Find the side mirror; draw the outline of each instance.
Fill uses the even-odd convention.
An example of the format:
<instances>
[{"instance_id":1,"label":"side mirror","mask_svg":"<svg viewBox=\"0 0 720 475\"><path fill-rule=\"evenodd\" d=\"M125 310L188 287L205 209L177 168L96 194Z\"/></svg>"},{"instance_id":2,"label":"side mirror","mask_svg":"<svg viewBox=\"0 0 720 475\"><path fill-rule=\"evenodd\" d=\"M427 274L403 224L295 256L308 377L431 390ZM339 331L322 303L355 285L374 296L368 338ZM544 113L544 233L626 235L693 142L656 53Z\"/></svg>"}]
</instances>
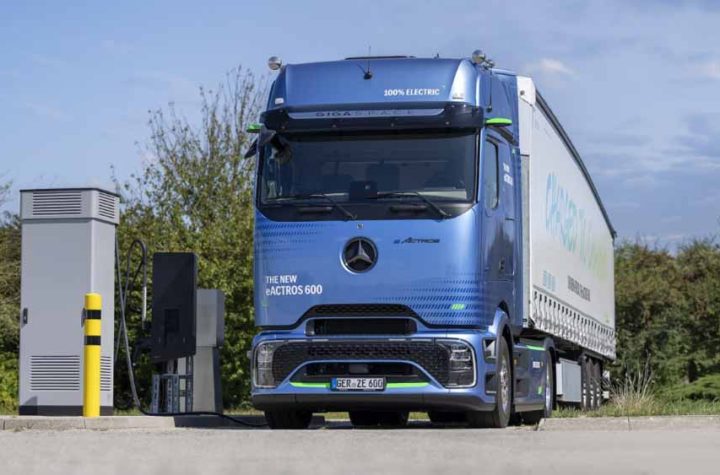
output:
<instances>
[{"instance_id":1,"label":"side mirror","mask_svg":"<svg viewBox=\"0 0 720 475\"><path fill-rule=\"evenodd\" d=\"M512 126L512 120L507 118L497 117L493 118L489 118L485 120L485 126L503 127L507 127Z\"/></svg>"},{"instance_id":2,"label":"side mirror","mask_svg":"<svg viewBox=\"0 0 720 475\"><path fill-rule=\"evenodd\" d=\"M252 143L251 145L242 158L247 159L252 157L257 154L258 148L258 141L256 138Z\"/></svg>"}]
</instances>

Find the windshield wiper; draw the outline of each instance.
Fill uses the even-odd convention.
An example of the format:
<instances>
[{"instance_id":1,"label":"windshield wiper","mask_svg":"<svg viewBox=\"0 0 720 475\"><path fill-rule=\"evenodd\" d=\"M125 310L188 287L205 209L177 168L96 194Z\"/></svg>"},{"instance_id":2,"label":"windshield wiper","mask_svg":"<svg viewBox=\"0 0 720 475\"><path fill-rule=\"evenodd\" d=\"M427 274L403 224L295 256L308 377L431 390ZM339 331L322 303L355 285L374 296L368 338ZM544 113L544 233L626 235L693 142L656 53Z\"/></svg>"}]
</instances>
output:
<instances>
[{"instance_id":1,"label":"windshield wiper","mask_svg":"<svg viewBox=\"0 0 720 475\"><path fill-rule=\"evenodd\" d=\"M351 220L357 219L357 216L349 211L347 209L325 193L317 192L305 194L298 194L290 196L289 198L296 199L305 199L320 198L324 199L330 203L343 214L347 218Z\"/></svg>"},{"instance_id":2,"label":"windshield wiper","mask_svg":"<svg viewBox=\"0 0 720 475\"><path fill-rule=\"evenodd\" d=\"M378 199L390 197L415 197L419 198L426 204L440 215L442 219L450 217L451 215L445 211L432 201L428 198L419 192L415 191L405 191L401 192L381 192L377 193L377 196L371 198Z\"/></svg>"}]
</instances>

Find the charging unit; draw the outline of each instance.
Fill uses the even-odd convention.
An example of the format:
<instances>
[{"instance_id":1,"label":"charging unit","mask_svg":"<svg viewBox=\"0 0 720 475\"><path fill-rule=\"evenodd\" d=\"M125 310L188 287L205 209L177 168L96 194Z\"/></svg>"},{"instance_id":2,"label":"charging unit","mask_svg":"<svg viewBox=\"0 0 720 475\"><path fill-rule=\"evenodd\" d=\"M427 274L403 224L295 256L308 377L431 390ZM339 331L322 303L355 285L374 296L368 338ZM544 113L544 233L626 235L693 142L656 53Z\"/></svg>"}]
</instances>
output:
<instances>
[{"instance_id":1,"label":"charging unit","mask_svg":"<svg viewBox=\"0 0 720 475\"><path fill-rule=\"evenodd\" d=\"M197 305L196 320L196 346L195 353L192 359L192 408L180 406L182 411L201 411L222 413L223 409L221 379L220 350L224 343L225 294L220 290L216 289L197 289L196 296ZM187 373L188 369L185 360L181 359L178 363L178 373Z\"/></svg>"},{"instance_id":2,"label":"charging unit","mask_svg":"<svg viewBox=\"0 0 720 475\"><path fill-rule=\"evenodd\" d=\"M119 221L119 196L109 191L95 188L21 190L22 251L21 262L20 366L19 409L20 415L81 415L83 403L83 300L86 293L93 292L102 295L101 380L101 415L112 414L113 400L114 278L116 227Z\"/></svg>"}]
</instances>

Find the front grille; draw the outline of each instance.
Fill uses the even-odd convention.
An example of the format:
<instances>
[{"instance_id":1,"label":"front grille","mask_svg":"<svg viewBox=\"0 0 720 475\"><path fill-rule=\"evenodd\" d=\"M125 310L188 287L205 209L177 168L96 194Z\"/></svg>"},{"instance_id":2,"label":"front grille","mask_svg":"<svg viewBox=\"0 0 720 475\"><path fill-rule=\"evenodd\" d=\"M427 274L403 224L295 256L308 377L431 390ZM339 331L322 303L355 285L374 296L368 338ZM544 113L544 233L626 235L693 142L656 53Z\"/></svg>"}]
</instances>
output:
<instances>
[{"instance_id":1,"label":"front grille","mask_svg":"<svg viewBox=\"0 0 720 475\"><path fill-rule=\"evenodd\" d=\"M345 363L329 362L327 363L312 363L305 366L293 376L293 381L306 382L316 382L329 383L333 377L346 377L350 376L375 377L385 377L388 383L427 382L427 378L421 371L411 364L407 363L385 363L381 362L371 363Z\"/></svg>"},{"instance_id":2,"label":"front grille","mask_svg":"<svg viewBox=\"0 0 720 475\"><path fill-rule=\"evenodd\" d=\"M303 318L318 316L358 316L401 317L418 317L416 313L407 306L398 304L332 304L328 305L318 305L311 308L304 314Z\"/></svg>"},{"instance_id":3,"label":"front grille","mask_svg":"<svg viewBox=\"0 0 720 475\"><path fill-rule=\"evenodd\" d=\"M409 341L405 342L395 341L355 341L321 342L308 341L310 342L293 342L282 345L274 353L272 367L273 375L276 381L281 381L302 364L309 361L385 360L408 361L417 364L435 378L440 384L446 384L449 379L449 350L442 346L430 341Z\"/></svg>"},{"instance_id":4,"label":"front grille","mask_svg":"<svg viewBox=\"0 0 720 475\"><path fill-rule=\"evenodd\" d=\"M417 331L417 326L414 320L406 318L340 318L326 319L314 319L309 321L306 328L307 335L411 335Z\"/></svg>"}]
</instances>

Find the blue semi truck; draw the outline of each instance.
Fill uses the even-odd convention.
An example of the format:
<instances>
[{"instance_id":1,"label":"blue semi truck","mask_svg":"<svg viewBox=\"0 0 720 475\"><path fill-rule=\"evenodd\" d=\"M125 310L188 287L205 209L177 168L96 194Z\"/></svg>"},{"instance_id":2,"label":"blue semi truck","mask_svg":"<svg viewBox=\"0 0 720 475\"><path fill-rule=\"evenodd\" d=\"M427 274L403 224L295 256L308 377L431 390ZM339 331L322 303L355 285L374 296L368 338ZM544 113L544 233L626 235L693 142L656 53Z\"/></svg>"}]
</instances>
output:
<instances>
[{"instance_id":1,"label":"blue semi truck","mask_svg":"<svg viewBox=\"0 0 720 475\"><path fill-rule=\"evenodd\" d=\"M597 191L575 147L530 78L499 69L478 50L469 58L365 57L326 62L282 65L274 56L268 64L277 71L252 151L257 161L255 232L255 319L259 330L252 347L252 403L265 413L271 428L305 428L314 412L347 411L354 426L400 426L406 424L409 411L427 411L433 423L465 421L472 427L504 427L513 420L533 423L550 416L556 403L575 404L590 410L603 401L603 365L615 357L613 241L615 233Z\"/></svg>"}]
</instances>

